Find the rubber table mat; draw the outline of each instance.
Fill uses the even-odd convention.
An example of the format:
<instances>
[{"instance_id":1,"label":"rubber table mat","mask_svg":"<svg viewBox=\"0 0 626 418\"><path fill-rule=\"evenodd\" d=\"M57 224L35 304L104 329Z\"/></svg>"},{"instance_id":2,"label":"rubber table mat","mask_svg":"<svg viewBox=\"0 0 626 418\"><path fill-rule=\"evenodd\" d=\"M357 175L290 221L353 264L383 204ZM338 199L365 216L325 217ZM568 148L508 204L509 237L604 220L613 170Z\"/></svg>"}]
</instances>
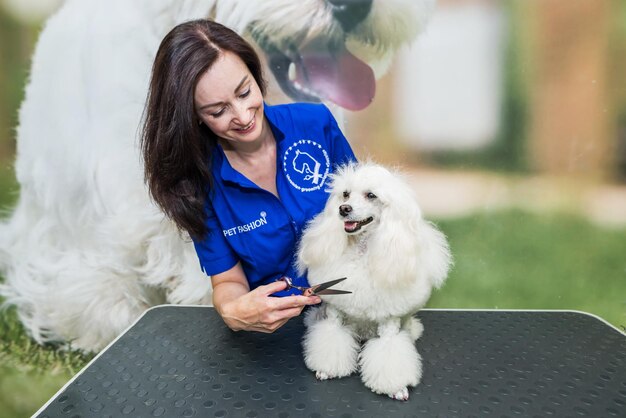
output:
<instances>
[{"instance_id":1,"label":"rubber table mat","mask_svg":"<svg viewBox=\"0 0 626 418\"><path fill-rule=\"evenodd\" d=\"M403 402L370 392L356 376L319 382L304 365L301 346L303 327L301 318L294 319L273 334L229 331L213 308L166 305L151 309L80 372L35 415L41 417L411 417L626 417L626 335L594 316L572 311L470 311L424 310L417 314L424 324L424 334L416 343L423 360L423 381L410 391L410 400Z\"/></svg>"}]
</instances>

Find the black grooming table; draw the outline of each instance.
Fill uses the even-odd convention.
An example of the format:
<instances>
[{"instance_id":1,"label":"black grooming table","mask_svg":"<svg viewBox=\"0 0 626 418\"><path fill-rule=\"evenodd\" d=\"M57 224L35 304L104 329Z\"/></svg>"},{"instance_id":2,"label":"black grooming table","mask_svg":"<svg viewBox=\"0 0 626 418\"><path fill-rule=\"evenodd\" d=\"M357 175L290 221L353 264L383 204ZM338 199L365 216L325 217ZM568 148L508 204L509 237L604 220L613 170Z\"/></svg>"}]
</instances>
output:
<instances>
[{"instance_id":1,"label":"black grooming table","mask_svg":"<svg viewBox=\"0 0 626 418\"><path fill-rule=\"evenodd\" d=\"M410 398L406 403L371 393L356 376L319 382L303 363L301 345L303 327L301 319L294 319L274 334L229 331L212 307L168 306L151 309L79 373L35 415L42 417L321 417L551 417L626 417L626 335L594 316L573 311L503 311L425 310L418 313L426 329L416 345L423 358L424 375L421 384L410 390Z\"/></svg>"}]
</instances>

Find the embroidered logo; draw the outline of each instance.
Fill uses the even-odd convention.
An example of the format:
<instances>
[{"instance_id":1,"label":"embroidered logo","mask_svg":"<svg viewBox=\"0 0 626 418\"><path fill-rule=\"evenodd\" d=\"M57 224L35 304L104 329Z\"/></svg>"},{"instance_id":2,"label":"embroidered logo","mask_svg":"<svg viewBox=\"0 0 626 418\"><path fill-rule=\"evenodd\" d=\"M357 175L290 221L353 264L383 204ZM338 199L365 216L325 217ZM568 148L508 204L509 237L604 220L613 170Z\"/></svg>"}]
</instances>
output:
<instances>
[{"instance_id":1,"label":"embroidered logo","mask_svg":"<svg viewBox=\"0 0 626 418\"><path fill-rule=\"evenodd\" d=\"M260 227L267 225L267 213L263 210L260 214L260 218L246 224L239 225L232 228L226 229L223 230L223 233L226 237L248 232Z\"/></svg>"},{"instance_id":2,"label":"embroidered logo","mask_svg":"<svg viewBox=\"0 0 626 418\"><path fill-rule=\"evenodd\" d=\"M309 192L319 190L324 184L329 173L330 167L330 160L327 152L321 145L314 141L303 139L293 143L283 154L283 169L290 184L295 188L303 192Z\"/></svg>"}]
</instances>

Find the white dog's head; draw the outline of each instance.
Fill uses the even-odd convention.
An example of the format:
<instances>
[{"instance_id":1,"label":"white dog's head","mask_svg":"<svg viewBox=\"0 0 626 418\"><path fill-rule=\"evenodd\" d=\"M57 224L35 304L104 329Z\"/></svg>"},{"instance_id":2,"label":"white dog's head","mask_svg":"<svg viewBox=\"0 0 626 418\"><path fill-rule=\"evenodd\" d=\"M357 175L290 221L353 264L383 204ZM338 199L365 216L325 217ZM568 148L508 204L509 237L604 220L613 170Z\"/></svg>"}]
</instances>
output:
<instances>
[{"instance_id":1,"label":"white dog's head","mask_svg":"<svg viewBox=\"0 0 626 418\"><path fill-rule=\"evenodd\" d=\"M435 0L270 0L252 2L237 0L217 0L212 18L243 33L247 33L266 55L268 66L275 80L285 94L295 101L330 101L348 110L360 110L371 104L375 91L375 78L385 72L393 56L400 47L414 40L424 26L434 7Z\"/></svg>"},{"instance_id":2,"label":"white dog's head","mask_svg":"<svg viewBox=\"0 0 626 418\"><path fill-rule=\"evenodd\" d=\"M336 208L336 213L343 223L345 233L350 236L366 235L372 233L380 228L381 224L394 220L415 220L421 218L421 212L406 182L402 181L397 173L394 174L380 165L368 163L359 165L350 165L341 167L333 177L331 185L331 195L328 203Z\"/></svg>"},{"instance_id":3,"label":"white dog's head","mask_svg":"<svg viewBox=\"0 0 626 418\"><path fill-rule=\"evenodd\" d=\"M299 269L303 271L313 266L341 262L342 257L356 247L362 252L363 262L367 262L372 276L377 277L391 285L425 276L433 286L439 287L445 279L451 262L450 252L445 236L430 223L424 220L412 189L400 173L391 171L375 163L362 163L343 166L332 176L330 195L324 210L308 224L300 243L298 257Z\"/></svg>"}]
</instances>

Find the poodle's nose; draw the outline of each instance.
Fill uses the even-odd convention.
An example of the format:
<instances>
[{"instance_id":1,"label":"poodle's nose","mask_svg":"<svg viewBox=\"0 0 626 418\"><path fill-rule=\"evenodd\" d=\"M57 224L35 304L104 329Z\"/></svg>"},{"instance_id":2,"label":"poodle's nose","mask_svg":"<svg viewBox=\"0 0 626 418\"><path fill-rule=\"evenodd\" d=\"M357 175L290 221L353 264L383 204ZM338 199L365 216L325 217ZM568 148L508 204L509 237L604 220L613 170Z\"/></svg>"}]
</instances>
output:
<instances>
[{"instance_id":1,"label":"poodle's nose","mask_svg":"<svg viewBox=\"0 0 626 418\"><path fill-rule=\"evenodd\" d=\"M327 0L331 6L333 15L339 22L345 32L349 32L367 17L371 9L372 4L372 0Z\"/></svg>"},{"instance_id":2,"label":"poodle's nose","mask_svg":"<svg viewBox=\"0 0 626 418\"><path fill-rule=\"evenodd\" d=\"M352 208L350 205L344 204L339 207L339 212L342 217L346 217L352 210Z\"/></svg>"}]
</instances>

